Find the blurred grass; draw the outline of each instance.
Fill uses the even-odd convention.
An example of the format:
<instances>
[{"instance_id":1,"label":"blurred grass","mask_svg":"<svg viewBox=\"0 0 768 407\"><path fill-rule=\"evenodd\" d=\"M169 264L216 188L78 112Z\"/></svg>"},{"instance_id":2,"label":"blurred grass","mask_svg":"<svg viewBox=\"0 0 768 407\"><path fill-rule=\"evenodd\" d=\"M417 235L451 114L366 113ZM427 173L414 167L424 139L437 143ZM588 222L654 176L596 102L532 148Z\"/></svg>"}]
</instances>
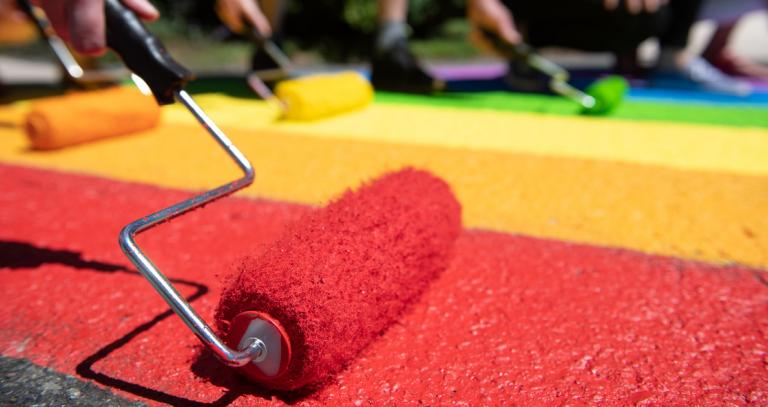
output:
<instances>
[{"instance_id":1,"label":"blurred grass","mask_svg":"<svg viewBox=\"0 0 768 407\"><path fill-rule=\"evenodd\" d=\"M468 60L476 58L480 55L477 49L469 42L468 37L470 29L469 25L464 18L456 18L448 21L442 26L438 34L430 38L411 40L412 51L422 59L435 60L451 60L455 61Z\"/></svg>"},{"instance_id":2,"label":"blurred grass","mask_svg":"<svg viewBox=\"0 0 768 407\"><path fill-rule=\"evenodd\" d=\"M241 41L223 41L219 40L209 32L205 32L196 26L190 26L180 19L162 19L148 25L149 29L165 44L171 54L176 59L193 71L241 71L246 68L253 48L251 44Z\"/></svg>"}]
</instances>

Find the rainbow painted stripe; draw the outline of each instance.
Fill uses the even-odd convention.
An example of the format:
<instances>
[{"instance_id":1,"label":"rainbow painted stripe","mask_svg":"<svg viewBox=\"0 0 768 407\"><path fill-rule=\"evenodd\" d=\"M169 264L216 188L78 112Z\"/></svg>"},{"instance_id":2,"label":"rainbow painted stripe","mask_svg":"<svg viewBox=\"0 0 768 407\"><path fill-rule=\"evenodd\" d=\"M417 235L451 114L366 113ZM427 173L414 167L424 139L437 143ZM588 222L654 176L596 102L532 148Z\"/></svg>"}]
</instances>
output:
<instances>
[{"instance_id":1,"label":"rainbow painted stripe","mask_svg":"<svg viewBox=\"0 0 768 407\"><path fill-rule=\"evenodd\" d=\"M417 103L377 103L366 110L308 124L275 122L276 112L262 102L211 94L198 97L198 101L214 120L221 125L252 160L257 172L257 182L243 194L303 203L321 204L341 191L388 170L410 165L429 169L450 182L464 206L465 225L527 235L635 249L640 251L718 262L737 262L760 267L768 265L768 165L768 130L760 127L726 126L595 118L424 105ZM0 128L0 161L98 175L110 178L185 189L207 189L233 176L236 169L227 163L183 108L173 106L165 110L164 125L153 131L48 153L30 152L19 128Z\"/></svg>"}]
</instances>

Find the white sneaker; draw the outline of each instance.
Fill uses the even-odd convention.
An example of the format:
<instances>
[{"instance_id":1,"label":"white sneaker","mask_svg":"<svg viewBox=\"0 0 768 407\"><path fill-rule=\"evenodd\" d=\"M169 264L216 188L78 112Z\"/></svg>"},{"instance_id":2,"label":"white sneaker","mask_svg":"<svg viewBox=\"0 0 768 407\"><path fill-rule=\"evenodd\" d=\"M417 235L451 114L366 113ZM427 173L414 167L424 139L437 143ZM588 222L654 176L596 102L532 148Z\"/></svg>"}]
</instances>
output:
<instances>
[{"instance_id":1,"label":"white sneaker","mask_svg":"<svg viewBox=\"0 0 768 407\"><path fill-rule=\"evenodd\" d=\"M729 76L718 69L701 57L694 57L684 66L680 68L680 73L687 79L697 84L703 88L717 92L730 94L740 96L749 96L753 91L752 86L746 81Z\"/></svg>"}]
</instances>

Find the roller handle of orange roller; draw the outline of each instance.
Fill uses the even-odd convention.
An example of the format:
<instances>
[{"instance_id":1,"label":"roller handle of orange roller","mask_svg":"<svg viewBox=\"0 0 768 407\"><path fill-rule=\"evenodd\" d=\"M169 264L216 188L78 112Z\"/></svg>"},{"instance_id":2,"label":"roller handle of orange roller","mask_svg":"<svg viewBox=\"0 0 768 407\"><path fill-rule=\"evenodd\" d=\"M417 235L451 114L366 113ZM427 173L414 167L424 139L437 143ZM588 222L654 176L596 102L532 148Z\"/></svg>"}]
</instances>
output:
<instances>
[{"instance_id":1,"label":"roller handle of orange roller","mask_svg":"<svg viewBox=\"0 0 768 407\"><path fill-rule=\"evenodd\" d=\"M174 103L174 94L183 89L187 82L193 78L192 73L173 59L160 41L148 31L137 15L126 7L118 0L105 0L105 7L107 38L107 45L121 57L126 66L145 81L152 91L158 103L162 105Z\"/></svg>"}]
</instances>

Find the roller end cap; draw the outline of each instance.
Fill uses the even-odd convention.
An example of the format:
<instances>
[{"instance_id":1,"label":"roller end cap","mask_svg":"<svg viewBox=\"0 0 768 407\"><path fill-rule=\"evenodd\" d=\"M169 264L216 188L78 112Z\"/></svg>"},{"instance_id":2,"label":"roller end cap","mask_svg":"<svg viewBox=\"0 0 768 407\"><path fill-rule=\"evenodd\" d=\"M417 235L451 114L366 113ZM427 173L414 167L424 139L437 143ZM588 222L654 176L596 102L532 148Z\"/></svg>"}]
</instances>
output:
<instances>
[{"instance_id":1,"label":"roller end cap","mask_svg":"<svg viewBox=\"0 0 768 407\"><path fill-rule=\"evenodd\" d=\"M239 372L254 382L269 382L278 378L287 371L291 358L291 345L287 333L277 320L264 313L253 311L246 311L237 315L231 322L229 334L227 338L227 345L238 350L244 349L249 343L251 338L259 338L265 345L267 354L238 369Z\"/></svg>"}]
</instances>

